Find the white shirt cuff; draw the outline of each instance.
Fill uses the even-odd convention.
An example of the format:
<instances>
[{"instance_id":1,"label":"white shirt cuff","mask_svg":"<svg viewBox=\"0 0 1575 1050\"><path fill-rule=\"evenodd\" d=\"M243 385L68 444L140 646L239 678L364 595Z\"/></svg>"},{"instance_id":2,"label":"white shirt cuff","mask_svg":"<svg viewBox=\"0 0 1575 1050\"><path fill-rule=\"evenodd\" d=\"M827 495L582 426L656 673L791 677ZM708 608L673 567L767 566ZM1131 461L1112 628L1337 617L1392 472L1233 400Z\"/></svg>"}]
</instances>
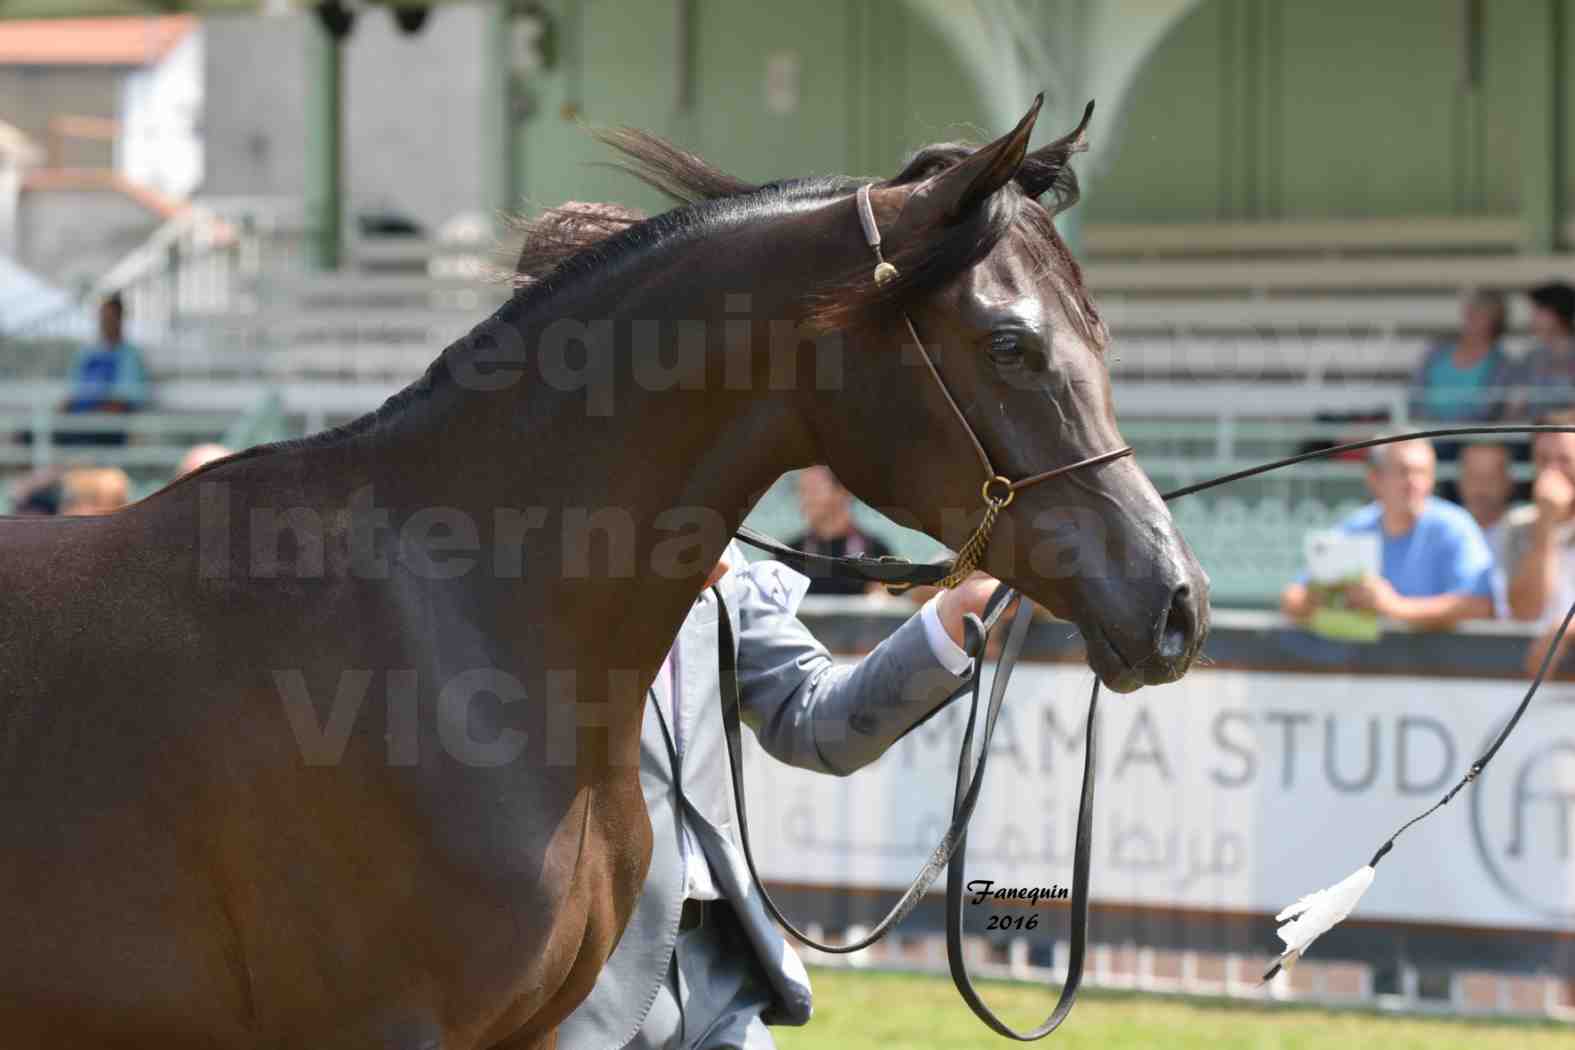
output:
<instances>
[{"instance_id":1,"label":"white shirt cuff","mask_svg":"<svg viewBox=\"0 0 1575 1050\"><path fill-rule=\"evenodd\" d=\"M937 593L928 600L921 609L920 615L926 639L933 654L942 667L954 676L967 677L972 673L973 659L954 642L939 619L938 606L941 594Z\"/></svg>"}]
</instances>

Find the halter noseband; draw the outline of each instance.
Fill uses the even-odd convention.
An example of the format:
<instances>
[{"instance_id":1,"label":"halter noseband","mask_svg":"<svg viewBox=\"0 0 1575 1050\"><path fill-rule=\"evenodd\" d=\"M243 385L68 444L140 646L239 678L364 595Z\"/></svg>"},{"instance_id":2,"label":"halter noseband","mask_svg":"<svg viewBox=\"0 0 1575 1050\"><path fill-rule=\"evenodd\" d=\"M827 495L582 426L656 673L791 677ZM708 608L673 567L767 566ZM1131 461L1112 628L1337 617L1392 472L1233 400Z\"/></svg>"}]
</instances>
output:
<instances>
[{"instance_id":1,"label":"halter noseband","mask_svg":"<svg viewBox=\"0 0 1575 1050\"><path fill-rule=\"evenodd\" d=\"M996 517L1013 499L1017 491L1082 469L1113 461L1134 453L1133 447L1125 446L1056 468L1013 481L1000 474L993 466L981 442L949 390L928 350L918 335L910 317L904 310L903 321L921 357L971 444L985 475L981 495L986 507L983 520L959 550L951 571L938 585L943 588L953 587L971 574L978 565L988 544ZM884 259L881 249L881 237L870 200L870 184L858 187L856 198L858 215L867 243L878 261L872 276L878 285L883 285L898 277L898 269Z\"/></svg>"}]
</instances>

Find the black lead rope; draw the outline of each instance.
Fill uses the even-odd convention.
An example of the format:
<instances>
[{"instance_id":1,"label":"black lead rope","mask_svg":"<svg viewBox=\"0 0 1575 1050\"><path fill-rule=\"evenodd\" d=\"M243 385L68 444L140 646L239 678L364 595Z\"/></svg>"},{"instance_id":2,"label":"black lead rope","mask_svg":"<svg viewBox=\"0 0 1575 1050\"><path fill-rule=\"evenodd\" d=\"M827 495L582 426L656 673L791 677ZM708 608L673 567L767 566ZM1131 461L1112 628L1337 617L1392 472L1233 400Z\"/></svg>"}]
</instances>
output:
<instances>
[{"instance_id":1,"label":"black lead rope","mask_svg":"<svg viewBox=\"0 0 1575 1050\"><path fill-rule=\"evenodd\" d=\"M736 650L728 609L718 585L711 587L718 603L718 645L722 714L739 824L739 838L748 868L768 912L793 937L815 950L831 954L850 954L872 945L911 912L950 861L963 840L978 797L989 753L987 745L980 755L972 778L967 784L966 751L960 761L957 798L950 824L922 869L886 916L861 940L835 945L818 942L796 927L771 898L757 869L749 833L742 761L741 700L737 679ZM1000 671L1014 666L1033 613L1025 602L1021 605L1001 655L989 703L985 739L988 743L1005 696L1005 680ZM991 595L982 620L969 614L969 627L982 641L1008 604L1012 591L1002 585ZM970 730L978 712L983 666L977 659L972 680L963 689L971 693Z\"/></svg>"},{"instance_id":2,"label":"black lead rope","mask_svg":"<svg viewBox=\"0 0 1575 1050\"><path fill-rule=\"evenodd\" d=\"M1479 776L1507 739L1529 706L1550 670L1561 643L1575 615L1575 604L1572 604L1552 638L1535 675L1511 717L1490 746L1468 769L1464 776L1438 801L1425 811L1405 822L1381 845L1368 862L1368 867L1375 867L1393 848L1396 840L1407 830L1450 802L1465 786ZM1263 981L1271 979L1282 967L1282 963L1277 961L1264 974Z\"/></svg>"},{"instance_id":3,"label":"black lead rope","mask_svg":"<svg viewBox=\"0 0 1575 1050\"><path fill-rule=\"evenodd\" d=\"M1476 425L1471 426L1423 430L1356 441L1286 457L1272 462L1232 472L1176 489L1160 497L1167 502L1241 480L1278 470L1288 466L1395 443L1451 437L1575 432L1575 425Z\"/></svg>"},{"instance_id":4,"label":"black lead rope","mask_svg":"<svg viewBox=\"0 0 1575 1050\"><path fill-rule=\"evenodd\" d=\"M1086 750L1074 853L1071 898L1071 947L1067 977L1050 1018L1030 1033L1018 1033L998 1018L983 1001L972 984L961 949L966 862L966 833L981 789L1006 691L1034 615L1030 603L1020 603L997 663L980 736L977 758L973 757L974 732L978 726L984 650L990 630L1017 593L1003 583L992 592L983 617L966 616L967 649L975 661L973 678L963 689L971 694L970 709L961 746L951 822L924 866L886 915L861 939L840 944L821 943L794 925L771 897L757 868L749 832L742 757L741 700L737 679L736 652L728 609L718 585L712 588L718 602L718 645L722 715L744 859L766 910L787 933L810 948L830 954L852 954L879 941L916 906L945 867L947 874L945 902L949 968L959 993L984 1024L1008 1038L1031 1042L1048 1036L1071 1013L1080 985L1086 947L1095 781L1095 740L1099 683L1096 678L1090 698L1086 729Z\"/></svg>"},{"instance_id":5,"label":"black lead rope","mask_svg":"<svg viewBox=\"0 0 1575 1050\"><path fill-rule=\"evenodd\" d=\"M955 988L979 1019L999 1035L1021 1042L1039 1041L1055 1031L1071 1012L1080 988L1087 938L1093 811L1095 784L1097 710L1100 685L1096 676L1090 695L1085 731L1085 756L1075 841L1070 908L1070 940L1067 975L1052 1013L1042 1024L1027 1032L1019 1032L1004 1022L983 1001L972 982L963 953L964 892L966 885L966 826L949 870L946 894L946 929L948 964ZM972 718L962 744L963 760L959 762L959 796L972 742ZM987 754L994 731L994 707L980 744ZM1004 694L1001 668L997 669L996 687Z\"/></svg>"},{"instance_id":6,"label":"black lead rope","mask_svg":"<svg viewBox=\"0 0 1575 1050\"><path fill-rule=\"evenodd\" d=\"M718 630L721 705L739 825L739 837L747 865L767 911L792 936L812 949L831 954L849 954L874 944L913 910L944 867L948 870L945 905L948 963L955 986L976 1016L1000 1036L1020 1041L1035 1041L1051 1034L1070 1013L1080 986L1086 951L1095 784L1095 747L1099 681L1094 680L1087 717L1084 766L1073 862L1068 970L1053 1012L1042 1025L1023 1033L1008 1026L982 1001L968 975L962 950L967 827L976 805L988 762L997 719L1032 616L1029 603L1021 603L997 662L976 759L972 757L985 649L990 631L1016 592L1001 583L988 600L983 618L966 616L967 649L974 661L974 678L950 699L967 690L972 698L960 753L951 822L921 871L886 916L863 939L835 946L814 941L790 922L770 896L756 866L749 835L742 760L741 705L737 674L737 654L729 614L719 587L712 587L719 605ZM933 584L949 571L948 563L910 563L898 558L837 558L796 551L746 527L739 530L738 538L769 553L790 566L892 585ZM1420 431L1347 443L1274 461L1178 488L1161 497L1169 501L1296 464L1393 443L1447 437L1575 432L1570 425L1482 425ZM1401 834L1449 802L1465 786L1480 775L1519 722L1547 676L1575 615L1573 603L1551 640L1537 672L1511 718L1486 751L1436 804L1400 827L1377 851L1369 864L1375 865L1390 852Z\"/></svg>"},{"instance_id":7,"label":"black lead rope","mask_svg":"<svg viewBox=\"0 0 1575 1050\"><path fill-rule=\"evenodd\" d=\"M1575 604L1572 604L1554 635L1526 692L1511 717L1490 746L1468 769L1465 775L1433 806L1405 823L1384 842L1369 862L1369 866L1375 866L1393 847L1395 840L1408 829L1451 801L1462 788L1479 776L1507 739L1522 717L1550 670L1561 640L1565 635L1575 614Z\"/></svg>"}]
</instances>

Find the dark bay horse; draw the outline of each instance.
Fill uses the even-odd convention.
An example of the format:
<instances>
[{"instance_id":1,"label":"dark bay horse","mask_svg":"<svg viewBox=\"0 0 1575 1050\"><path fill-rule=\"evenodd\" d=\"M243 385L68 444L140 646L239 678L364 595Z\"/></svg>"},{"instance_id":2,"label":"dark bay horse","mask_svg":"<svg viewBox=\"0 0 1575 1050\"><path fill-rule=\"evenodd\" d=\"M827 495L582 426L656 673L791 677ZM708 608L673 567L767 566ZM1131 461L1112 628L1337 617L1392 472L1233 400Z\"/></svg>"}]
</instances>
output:
<instances>
[{"instance_id":1,"label":"dark bay horse","mask_svg":"<svg viewBox=\"0 0 1575 1050\"><path fill-rule=\"evenodd\" d=\"M1120 446L1104 364L1105 331L1040 197L1070 197L1069 160L1083 129L1031 154L1026 148L1037 106L1014 132L979 150L932 146L871 194L897 280L876 286L849 179L820 179L747 187L654 140L631 135L622 143L644 174L696 203L626 228L565 236L563 259L437 359L423 378L353 425L221 460L112 516L60 520L0 519L0 1046L22 1048L539 1048L589 989L634 906L651 842L637 771L644 693L709 570L756 497L787 469L825 462L863 499L954 545L981 511L978 464L938 385L915 361L897 317L908 311L968 420L1004 474L1022 477ZM1183 675L1206 634L1207 582L1146 477L1126 458L1025 490L1003 513L983 566L1082 628L1098 675L1122 691Z\"/></svg>"}]
</instances>

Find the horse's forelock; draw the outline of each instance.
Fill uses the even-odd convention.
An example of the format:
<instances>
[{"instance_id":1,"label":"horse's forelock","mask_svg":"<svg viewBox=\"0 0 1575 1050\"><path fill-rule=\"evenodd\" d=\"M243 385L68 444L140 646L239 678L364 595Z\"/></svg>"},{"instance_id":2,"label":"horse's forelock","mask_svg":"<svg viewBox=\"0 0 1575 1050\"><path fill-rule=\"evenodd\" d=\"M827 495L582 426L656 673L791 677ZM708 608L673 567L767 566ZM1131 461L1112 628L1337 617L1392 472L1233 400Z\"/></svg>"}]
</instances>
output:
<instances>
[{"instance_id":1,"label":"horse's forelock","mask_svg":"<svg viewBox=\"0 0 1575 1050\"><path fill-rule=\"evenodd\" d=\"M1092 348L1103 349L1109 340L1108 330L1084 281L1080 266L1055 227L1053 212L1042 207L1025 207L1022 211L1022 224L1029 232L1026 242L1039 265L1041 273L1049 276L1055 284L1069 319L1079 333Z\"/></svg>"}]
</instances>

